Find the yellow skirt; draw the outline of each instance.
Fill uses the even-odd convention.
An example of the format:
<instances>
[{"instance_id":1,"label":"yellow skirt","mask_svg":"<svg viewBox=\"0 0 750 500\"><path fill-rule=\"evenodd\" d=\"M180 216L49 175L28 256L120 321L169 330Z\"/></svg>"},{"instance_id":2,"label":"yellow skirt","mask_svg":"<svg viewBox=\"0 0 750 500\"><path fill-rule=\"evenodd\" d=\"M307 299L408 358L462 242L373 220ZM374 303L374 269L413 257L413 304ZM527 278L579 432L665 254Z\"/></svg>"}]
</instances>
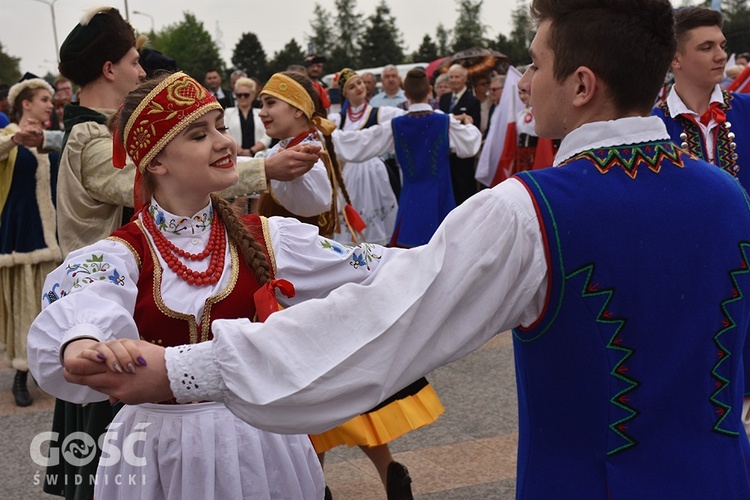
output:
<instances>
[{"instance_id":1,"label":"yellow skirt","mask_svg":"<svg viewBox=\"0 0 750 500\"><path fill-rule=\"evenodd\" d=\"M380 406L370 412L359 415L340 425L324 433L309 436L317 453L322 453L340 445L373 447L387 443L411 431L433 423L444 412L444 408L437 395L430 385L426 384L418 392Z\"/></svg>"}]
</instances>

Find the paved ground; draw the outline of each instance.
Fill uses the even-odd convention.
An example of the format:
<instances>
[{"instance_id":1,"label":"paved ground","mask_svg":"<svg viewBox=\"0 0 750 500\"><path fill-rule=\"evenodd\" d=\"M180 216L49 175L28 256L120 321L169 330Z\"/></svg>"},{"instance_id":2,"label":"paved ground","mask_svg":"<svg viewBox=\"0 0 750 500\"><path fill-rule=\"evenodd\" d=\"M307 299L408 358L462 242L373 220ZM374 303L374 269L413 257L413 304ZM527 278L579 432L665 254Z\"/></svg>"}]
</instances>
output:
<instances>
[{"instance_id":1,"label":"paved ground","mask_svg":"<svg viewBox=\"0 0 750 500\"><path fill-rule=\"evenodd\" d=\"M510 333L504 333L467 357L432 373L428 378L442 399L446 412L435 424L411 433L391 444L396 460L408 466L413 480L413 488L417 500L475 499L480 500L510 500L514 498L517 425L515 383ZM30 445L34 436L51 428L53 400L31 384L35 403L27 408L16 408L10 390L14 372L5 366L0 369L0 464L0 498L11 500L51 499L55 497L41 493L41 486L35 483L35 474L44 471L30 459ZM360 450L339 447L326 455L326 478L335 500L385 500L385 495L374 468Z\"/></svg>"}]
</instances>

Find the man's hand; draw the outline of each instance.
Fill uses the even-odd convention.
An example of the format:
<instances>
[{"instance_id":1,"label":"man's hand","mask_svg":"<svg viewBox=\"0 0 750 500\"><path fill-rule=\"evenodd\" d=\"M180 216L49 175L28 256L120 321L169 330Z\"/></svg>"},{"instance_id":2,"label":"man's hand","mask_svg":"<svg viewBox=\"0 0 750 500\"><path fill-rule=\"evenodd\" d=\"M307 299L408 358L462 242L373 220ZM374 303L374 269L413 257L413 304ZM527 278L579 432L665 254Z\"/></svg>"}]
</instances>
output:
<instances>
[{"instance_id":1,"label":"man's hand","mask_svg":"<svg viewBox=\"0 0 750 500\"><path fill-rule=\"evenodd\" d=\"M312 168L319 158L321 147L308 144L303 144L284 150L273 156L265 159L265 163L266 177L268 180L291 181L304 174Z\"/></svg>"},{"instance_id":2,"label":"man's hand","mask_svg":"<svg viewBox=\"0 0 750 500\"><path fill-rule=\"evenodd\" d=\"M144 362L135 367L135 373L120 373L107 369L105 363L97 363L82 357L68 357L66 348L65 365L65 377L68 382L86 385L98 391L109 395L112 401L119 400L129 404L163 401L173 397L167 376L166 366L164 358L165 348L143 341L131 341Z\"/></svg>"}]
</instances>

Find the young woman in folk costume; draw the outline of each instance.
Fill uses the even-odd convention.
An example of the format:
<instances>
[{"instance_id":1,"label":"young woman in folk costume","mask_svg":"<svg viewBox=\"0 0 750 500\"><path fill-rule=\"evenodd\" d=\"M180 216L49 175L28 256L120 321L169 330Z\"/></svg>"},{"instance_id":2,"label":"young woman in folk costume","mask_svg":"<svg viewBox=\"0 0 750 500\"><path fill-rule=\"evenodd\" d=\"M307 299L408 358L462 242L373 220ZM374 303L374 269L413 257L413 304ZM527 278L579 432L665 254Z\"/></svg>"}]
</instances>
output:
<instances>
[{"instance_id":1,"label":"young woman in folk costume","mask_svg":"<svg viewBox=\"0 0 750 500\"><path fill-rule=\"evenodd\" d=\"M36 129L41 134L41 124L48 120L53 108L53 88L45 81L28 74L23 80L9 88L9 95L11 124L0 130L0 343L16 372L12 390L17 406L27 406L34 402L27 386L28 370L26 343L29 327L40 310L40 298L45 277L62 259L56 236L56 217L54 203L57 167L57 154L51 162L49 155L21 144L22 130Z\"/></svg>"},{"instance_id":2,"label":"young woman in folk costume","mask_svg":"<svg viewBox=\"0 0 750 500\"><path fill-rule=\"evenodd\" d=\"M277 308L324 295L345 282L368 283L382 262L399 250L388 250L372 245L347 248L319 236L317 228L292 219L237 216L225 201L211 194L237 182L236 145L224 127L222 106L196 81L182 72L144 82L127 97L116 119L116 136L142 174L145 205L133 220L106 239L73 252L45 281L45 306L30 330L29 353L31 370L44 390L64 400L81 403L105 400L104 394L66 382L62 363L77 356L100 361L102 369L132 374L143 359L128 357L127 342L141 338L163 346L211 340L211 320L222 318L264 319ZM109 427L97 473L95 498L188 499L223 498L323 498L324 482L320 465L307 435L280 436L247 426L220 404L199 401L185 405L163 402L123 407ZM133 476L134 481L115 481Z\"/></svg>"},{"instance_id":3,"label":"young woman in folk costume","mask_svg":"<svg viewBox=\"0 0 750 500\"><path fill-rule=\"evenodd\" d=\"M347 163L343 168L343 177L354 205L366 225L363 234L364 241L386 245L390 240L395 224L398 205L397 200L389 181L387 167L379 157L360 163ZM337 76L338 85L343 97L349 101L349 106L340 113L333 113L328 117L341 130L360 130L402 115L407 111L393 107L374 108L366 102L366 87L362 78L349 68L344 68ZM353 241L352 235L343 229L341 234L333 237L345 244Z\"/></svg>"},{"instance_id":4,"label":"young woman in folk costume","mask_svg":"<svg viewBox=\"0 0 750 500\"><path fill-rule=\"evenodd\" d=\"M270 157L282 150L300 144L313 144L321 147L320 136L324 138L325 146L317 163L307 174L291 182L283 183L272 181L268 194L261 195L258 212L265 216L279 215L293 217L319 227L321 236L331 237L342 233L359 235L365 225L353 207L336 158L330 136L337 126L328 120L318 94L308 76L294 72L274 73L258 96L263 104L259 114L268 136L281 141L268 151L266 157ZM304 184L310 196L306 198L288 195L297 184ZM339 192L344 200L343 219L339 219ZM328 206L324 212L319 209L324 202ZM350 237L347 242L352 242Z\"/></svg>"}]
</instances>

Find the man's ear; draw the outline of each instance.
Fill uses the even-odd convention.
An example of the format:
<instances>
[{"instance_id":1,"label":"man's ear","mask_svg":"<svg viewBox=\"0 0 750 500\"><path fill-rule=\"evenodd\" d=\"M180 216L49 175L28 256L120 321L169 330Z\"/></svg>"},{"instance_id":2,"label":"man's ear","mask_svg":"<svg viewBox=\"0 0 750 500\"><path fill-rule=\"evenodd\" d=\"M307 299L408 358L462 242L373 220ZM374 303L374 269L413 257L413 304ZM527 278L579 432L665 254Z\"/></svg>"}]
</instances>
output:
<instances>
[{"instance_id":1,"label":"man's ear","mask_svg":"<svg viewBox=\"0 0 750 500\"><path fill-rule=\"evenodd\" d=\"M102 69L102 74L106 79L110 81L114 81L115 80L114 69L114 65L111 61L107 61L103 64Z\"/></svg>"},{"instance_id":2,"label":"man's ear","mask_svg":"<svg viewBox=\"0 0 750 500\"><path fill-rule=\"evenodd\" d=\"M571 77L573 78L572 84L573 88L573 104L580 107L587 104L592 101L597 91L600 91L598 78L591 69L582 65L581 67L577 68Z\"/></svg>"},{"instance_id":3,"label":"man's ear","mask_svg":"<svg viewBox=\"0 0 750 500\"><path fill-rule=\"evenodd\" d=\"M672 60L670 65L673 70L676 69L681 69L682 65L681 64L681 56L679 52L680 51L676 51L674 56Z\"/></svg>"}]
</instances>

